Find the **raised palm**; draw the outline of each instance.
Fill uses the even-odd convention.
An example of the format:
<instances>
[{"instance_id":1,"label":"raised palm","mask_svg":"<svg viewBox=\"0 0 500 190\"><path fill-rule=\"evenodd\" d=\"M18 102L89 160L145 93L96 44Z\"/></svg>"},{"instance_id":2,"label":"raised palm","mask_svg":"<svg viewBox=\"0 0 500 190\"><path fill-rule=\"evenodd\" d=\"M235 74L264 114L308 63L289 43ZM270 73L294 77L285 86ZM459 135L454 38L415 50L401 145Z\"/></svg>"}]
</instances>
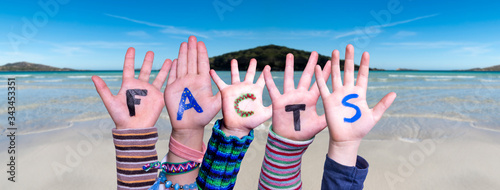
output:
<instances>
[{"instance_id":1,"label":"raised palm","mask_svg":"<svg viewBox=\"0 0 500 190\"><path fill-rule=\"evenodd\" d=\"M247 132L261 124L270 118L272 113L271 106L265 107L262 100L262 94L265 84L264 77L262 73L254 85L253 81L255 76L257 62L255 59L251 59L244 82L240 82L240 80L237 61L233 59L231 63L231 76L232 85L227 85L212 69L210 73L212 78L220 90L222 97L222 107L225 127L236 130Z\"/></svg>"},{"instance_id":2,"label":"raised palm","mask_svg":"<svg viewBox=\"0 0 500 190\"><path fill-rule=\"evenodd\" d=\"M135 78L134 66L135 52L135 48L128 48L125 58L121 88L116 96L112 94L104 81L100 77L96 76L92 77L96 89L115 124L117 129L142 128L153 127L155 124L163 108L163 94L160 90L165 81L172 62L168 58L164 63L153 83L150 85L149 80L154 56L153 52L147 52L139 75L138 79ZM130 106L128 104L127 98L131 99L131 97L137 101ZM127 95L127 91L141 91L141 93L136 95L132 94Z\"/></svg>"},{"instance_id":3,"label":"raised palm","mask_svg":"<svg viewBox=\"0 0 500 190\"><path fill-rule=\"evenodd\" d=\"M190 36L187 44L184 41L180 46L178 59L174 60L166 86L164 96L167 108L174 130L191 129L201 129L213 119L220 109L220 94L213 96L209 71L210 69L209 60L206 47L202 41L198 42L194 36ZM182 105L187 106L186 109ZM195 100L196 102L191 101L189 100ZM191 94L192 99L189 98Z\"/></svg>"},{"instance_id":4,"label":"raised palm","mask_svg":"<svg viewBox=\"0 0 500 190\"><path fill-rule=\"evenodd\" d=\"M341 75L339 63L339 52L336 50L332 52L332 66L331 68L333 92L331 95L322 75L321 68L316 67L316 75L325 110L326 118L330 133L331 140L335 143L348 143L350 142L359 143L363 137L367 134L380 119L385 111L392 103L396 97L395 92L388 93L381 101L377 103L373 109L370 109L366 101L366 94L368 82L369 66L369 55L367 52L363 53L357 78L356 85L354 85L354 50L352 45L348 45L346 48L345 61L344 84L342 85Z\"/></svg>"},{"instance_id":5,"label":"raised palm","mask_svg":"<svg viewBox=\"0 0 500 190\"><path fill-rule=\"evenodd\" d=\"M310 88L311 80L314 73L314 68L318 59L318 55L316 52L312 52L308 62L296 89L294 85L294 58L292 54L288 54L286 60L284 83L284 93L281 95L274 82L268 65L264 70L264 75L267 87L272 101L273 111L273 115L272 119L273 123L273 131L279 135L289 139L303 141L311 138L326 127L325 115L319 116L316 111L316 106L320 94L317 85L315 84ZM329 61L325 66L324 73L323 73L327 78L330 72L331 62ZM295 116L299 116L299 121L295 120Z\"/></svg>"}]
</instances>

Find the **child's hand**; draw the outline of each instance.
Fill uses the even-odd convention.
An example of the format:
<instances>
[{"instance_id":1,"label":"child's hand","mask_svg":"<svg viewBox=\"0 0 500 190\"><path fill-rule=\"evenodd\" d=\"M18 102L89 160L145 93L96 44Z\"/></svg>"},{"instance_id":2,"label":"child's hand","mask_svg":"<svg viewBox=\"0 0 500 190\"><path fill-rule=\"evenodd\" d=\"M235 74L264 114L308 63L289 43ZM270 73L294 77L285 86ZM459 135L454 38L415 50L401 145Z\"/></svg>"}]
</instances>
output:
<instances>
[{"instance_id":1,"label":"child's hand","mask_svg":"<svg viewBox=\"0 0 500 190\"><path fill-rule=\"evenodd\" d=\"M361 61L356 85L354 85L354 50L352 45L346 46L345 60L344 85L342 85L341 74L339 64L339 52L336 50L332 52L332 80L333 92L331 95L325 83L320 67L316 66L316 77L323 102L328 126L330 134L330 143L328 156L339 163L349 166L354 166L356 162L357 152L360 143L362 139L373 127L380 119L385 111L392 103L397 95L393 92L387 94L381 101L377 103L373 109L369 108L366 101L366 97L369 69L369 55L367 52L363 53Z\"/></svg>"},{"instance_id":2,"label":"child's hand","mask_svg":"<svg viewBox=\"0 0 500 190\"><path fill-rule=\"evenodd\" d=\"M195 130L203 132L204 127L213 119L220 109L220 94L213 95L209 72L210 68L207 50L203 42L197 42L196 37L190 35L188 43L184 42L180 45L178 59L174 60L173 65L170 71L170 74L165 91L164 96L167 108L173 128L173 133L177 132L186 131L186 133L190 133Z\"/></svg>"},{"instance_id":3,"label":"child's hand","mask_svg":"<svg viewBox=\"0 0 500 190\"><path fill-rule=\"evenodd\" d=\"M222 97L222 109L224 124L221 128L226 134L233 135L241 138L242 137L247 135L251 130L270 118L272 114L272 106L264 107L262 99L262 94L265 83L263 75L262 73L254 85L253 81L255 76L257 62L254 58L250 62L244 82L240 82L240 80L237 61L233 59L231 62L231 72L232 84L228 85L222 80L219 77L214 70L210 71L212 78L220 90Z\"/></svg>"},{"instance_id":4,"label":"child's hand","mask_svg":"<svg viewBox=\"0 0 500 190\"><path fill-rule=\"evenodd\" d=\"M96 89L115 124L117 129L144 128L153 127L157 121L160 114L163 108L163 95L160 89L165 81L172 62L168 58L164 63L156 78L152 84L149 83L150 75L154 56L153 52L147 52L139 75L138 79L135 79L134 62L135 56L135 52L134 48L129 48L126 53L123 71L123 75L121 88L116 96L112 94L104 81L99 76L93 76L92 79L95 85Z\"/></svg>"},{"instance_id":5,"label":"child's hand","mask_svg":"<svg viewBox=\"0 0 500 190\"><path fill-rule=\"evenodd\" d=\"M264 75L266 84L272 101L273 115L273 130L275 133L288 139L302 141L310 139L326 127L325 115L318 116L316 109L316 105L320 94L317 85L315 84L309 89L314 72L314 68L318 59L318 55L316 52L312 52L298 85L297 89L295 89L294 80L294 59L293 54L288 54L286 58L285 74L284 79L284 93L281 95L274 82L268 65L264 70ZM327 80L330 73L331 62L327 61L323 74L326 78L324 79Z\"/></svg>"}]
</instances>

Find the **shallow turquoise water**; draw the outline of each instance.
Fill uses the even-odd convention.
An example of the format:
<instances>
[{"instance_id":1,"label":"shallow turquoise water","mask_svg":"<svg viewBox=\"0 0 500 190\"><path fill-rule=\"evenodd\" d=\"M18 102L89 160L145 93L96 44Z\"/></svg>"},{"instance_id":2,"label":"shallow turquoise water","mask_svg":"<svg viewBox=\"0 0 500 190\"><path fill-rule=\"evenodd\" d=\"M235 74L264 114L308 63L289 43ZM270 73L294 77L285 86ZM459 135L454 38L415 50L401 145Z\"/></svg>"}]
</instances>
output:
<instances>
[{"instance_id":1,"label":"shallow turquoise water","mask_svg":"<svg viewBox=\"0 0 500 190\"><path fill-rule=\"evenodd\" d=\"M367 100L371 107L387 93L393 91L397 93L398 97L391 108L387 112L372 133L371 138L383 138L396 134L397 138L415 139L426 138L425 134L410 132L421 128L430 127L437 127L451 130L455 127L472 127L500 132L500 122L497 117L500 110L500 72L448 72L432 71L426 72L418 71L372 71L370 74ZM16 122L20 134L71 127L73 122L98 120L106 118L108 114L97 93L91 80L91 75L97 75L104 79L114 94L119 90L121 83L121 71L85 71L81 72L8 72L0 73L0 94L4 94L4 98L0 98L0 105L4 105L0 111L0 129L3 134L7 126L7 78L16 77L17 96L16 101ZM283 72L272 72L275 82L282 93ZM230 83L230 73L226 71L217 72L226 83ZM264 89L264 104L268 106L271 102L266 89ZM295 84L297 85L300 78L301 72L295 72ZM317 108L319 113L324 113L320 103ZM213 91L217 93L217 87L213 85ZM151 80L157 75L153 72ZM244 78L244 73L240 72L241 78ZM217 117L221 117L220 113Z\"/></svg>"}]
</instances>

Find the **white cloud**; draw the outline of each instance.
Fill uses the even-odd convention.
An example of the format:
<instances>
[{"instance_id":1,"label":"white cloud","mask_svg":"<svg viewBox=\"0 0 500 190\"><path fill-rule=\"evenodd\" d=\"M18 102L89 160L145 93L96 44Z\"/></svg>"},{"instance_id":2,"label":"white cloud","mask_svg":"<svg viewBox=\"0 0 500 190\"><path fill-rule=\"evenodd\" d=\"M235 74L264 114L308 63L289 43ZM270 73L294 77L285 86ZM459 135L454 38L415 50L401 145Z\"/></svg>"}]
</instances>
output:
<instances>
[{"instance_id":1,"label":"white cloud","mask_svg":"<svg viewBox=\"0 0 500 190\"><path fill-rule=\"evenodd\" d=\"M446 48L452 46L458 46L467 44L464 42L442 41L437 41L435 42L401 42L397 43L385 42L380 44L388 46L407 47L406 48L408 47L418 49L440 48Z\"/></svg>"},{"instance_id":2,"label":"white cloud","mask_svg":"<svg viewBox=\"0 0 500 190\"><path fill-rule=\"evenodd\" d=\"M301 31L292 31L287 33L294 36L317 37L326 37L330 35L333 31L329 30L305 30Z\"/></svg>"},{"instance_id":3,"label":"white cloud","mask_svg":"<svg viewBox=\"0 0 500 190\"><path fill-rule=\"evenodd\" d=\"M474 56L478 56L484 54L485 54L492 51L492 49L490 49L486 46L464 46L466 47L461 47L457 49L452 50L452 53L460 54L461 55Z\"/></svg>"},{"instance_id":4,"label":"white cloud","mask_svg":"<svg viewBox=\"0 0 500 190\"><path fill-rule=\"evenodd\" d=\"M378 26L372 26L365 29L359 29L359 28L352 31L347 32L339 34L334 37L336 39L350 36L355 35L367 34L368 35L377 34L381 32L380 28L382 27Z\"/></svg>"},{"instance_id":5,"label":"white cloud","mask_svg":"<svg viewBox=\"0 0 500 190\"><path fill-rule=\"evenodd\" d=\"M163 45L162 43L158 43L154 42L150 43L138 42L118 42L100 41L91 41L87 42L72 42L71 44L83 46L90 46L96 48L115 49L122 49L125 47L130 47L149 46L159 46Z\"/></svg>"},{"instance_id":6,"label":"white cloud","mask_svg":"<svg viewBox=\"0 0 500 190\"><path fill-rule=\"evenodd\" d=\"M203 38L208 39L212 37L232 37L239 38L252 39L256 38L263 39L272 36L272 39L294 39L316 37L328 37L332 35L333 31L331 30L300 30L294 31L274 30L262 30L258 31L246 30L221 30L199 31L195 31L188 29L173 26L154 23L146 21L143 21L121 16L109 14L104 14L107 16L140 24L153 27L160 28L160 32L165 34L182 35L192 35ZM135 36L144 35L145 32L134 31L126 34ZM170 36L174 38L179 38L174 36Z\"/></svg>"},{"instance_id":7,"label":"white cloud","mask_svg":"<svg viewBox=\"0 0 500 190\"><path fill-rule=\"evenodd\" d=\"M153 27L162 28L161 32L163 33L172 34L191 35L200 36L198 37L206 38L210 38L206 35L198 32L191 31L186 29L182 29L174 26L164 25L150 22L133 19L126 17L109 14L104 14L107 16L124 20L128 21Z\"/></svg>"},{"instance_id":8,"label":"white cloud","mask_svg":"<svg viewBox=\"0 0 500 190\"><path fill-rule=\"evenodd\" d=\"M394 26L407 23L423 19L433 17L439 15L437 14L430 14L432 15L428 15L417 17L415 18L402 21L390 23L382 25L379 26L383 27L387 27Z\"/></svg>"},{"instance_id":9,"label":"white cloud","mask_svg":"<svg viewBox=\"0 0 500 190\"><path fill-rule=\"evenodd\" d=\"M217 37L226 37L241 38L249 40L250 39L261 39L259 40L266 39L278 40L289 39L303 39L316 37L318 38L329 37L334 32L330 30L273 30L269 29L267 30L252 31L246 30L211 30L210 32L212 36Z\"/></svg>"},{"instance_id":10,"label":"white cloud","mask_svg":"<svg viewBox=\"0 0 500 190\"><path fill-rule=\"evenodd\" d=\"M47 58L45 54L34 53L28 52L21 52L19 51L9 52L5 51L7 52L1 52L0 54L2 55L0 59L0 64L12 63L20 61L25 61L38 63L43 61L46 60L47 60Z\"/></svg>"},{"instance_id":11,"label":"white cloud","mask_svg":"<svg viewBox=\"0 0 500 190\"><path fill-rule=\"evenodd\" d=\"M131 31L126 33L127 35L141 38L151 38L151 36L146 32L141 30L139 31Z\"/></svg>"},{"instance_id":12,"label":"white cloud","mask_svg":"<svg viewBox=\"0 0 500 190\"><path fill-rule=\"evenodd\" d=\"M83 52L89 52L85 50L82 49L84 48L78 47L60 46L52 49L50 50L57 53L63 54L67 56L72 56L76 53Z\"/></svg>"},{"instance_id":13,"label":"white cloud","mask_svg":"<svg viewBox=\"0 0 500 190\"><path fill-rule=\"evenodd\" d=\"M168 27L161 30L160 32L168 34L185 35L193 35L199 37L206 38L206 39L210 38L206 35L201 33L179 28L171 26L172 27Z\"/></svg>"},{"instance_id":14,"label":"white cloud","mask_svg":"<svg viewBox=\"0 0 500 190\"><path fill-rule=\"evenodd\" d=\"M495 46L496 42L486 43L467 42L451 41L438 41L434 42L409 42L391 43L387 42L381 44L383 45L390 46L396 48L420 49L439 49L446 50L443 52L451 53L458 56L470 56L474 57L490 53L496 49L491 46Z\"/></svg>"},{"instance_id":15,"label":"white cloud","mask_svg":"<svg viewBox=\"0 0 500 190\"><path fill-rule=\"evenodd\" d=\"M210 32L216 37L239 37L250 36L254 36L255 34L255 32L251 31L231 30L211 30Z\"/></svg>"},{"instance_id":16,"label":"white cloud","mask_svg":"<svg viewBox=\"0 0 500 190\"><path fill-rule=\"evenodd\" d=\"M126 17L119 16L110 14L104 14L107 16L116 18L132 22L145 25L153 27L164 28L168 27L170 26L158 24L145 21L142 21L133 19Z\"/></svg>"},{"instance_id":17,"label":"white cloud","mask_svg":"<svg viewBox=\"0 0 500 190\"><path fill-rule=\"evenodd\" d=\"M415 36L417 33L412 31L401 31L397 32L397 33L393 35L393 38L399 39L411 36Z\"/></svg>"},{"instance_id":18,"label":"white cloud","mask_svg":"<svg viewBox=\"0 0 500 190\"><path fill-rule=\"evenodd\" d=\"M422 16L411 19L395 22L390 23L386 24L369 26L369 27L361 29L362 28L358 28L351 31L346 32L339 34L334 37L336 39L350 36L354 35L367 34L377 34L381 32L381 30L379 29L383 28L395 26L402 24L404 24L423 19L433 17L439 15L437 14L434 14L430 15Z\"/></svg>"},{"instance_id":19,"label":"white cloud","mask_svg":"<svg viewBox=\"0 0 500 190\"><path fill-rule=\"evenodd\" d=\"M42 48L49 50L56 53L62 54L66 56L71 56L75 54L76 53L85 53L90 51L84 49L84 48L72 45L68 45L67 43L61 43L43 40L34 39L30 39L30 43L43 45ZM23 54L30 55L35 57L42 58L37 54L30 54L26 52L21 53ZM10 55L20 55L20 52L11 52Z\"/></svg>"}]
</instances>

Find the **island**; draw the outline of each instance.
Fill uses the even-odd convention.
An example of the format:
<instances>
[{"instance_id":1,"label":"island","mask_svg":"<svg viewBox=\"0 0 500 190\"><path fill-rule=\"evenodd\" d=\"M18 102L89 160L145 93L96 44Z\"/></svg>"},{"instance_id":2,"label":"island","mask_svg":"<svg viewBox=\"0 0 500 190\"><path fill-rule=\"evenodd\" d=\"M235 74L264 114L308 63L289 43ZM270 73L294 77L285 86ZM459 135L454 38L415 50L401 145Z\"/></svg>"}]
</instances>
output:
<instances>
[{"instance_id":1,"label":"island","mask_svg":"<svg viewBox=\"0 0 500 190\"><path fill-rule=\"evenodd\" d=\"M247 70L249 61L254 57L257 61L257 70L261 70L267 65L271 66L271 70L276 71L283 71L285 67L286 59L286 55L291 52L294 56L294 71L302 71L305 67L308 61L311 52L289 48L284 46L272 45L260 46L249 49L226 53L218 56L210 57L210 64L211 68L217 71L222 70L230 71L230 63L232 59L236 59L239 64L239 70ZM323 67L327 61L331 59L330 57L319 54L317 64ZM344 60L340 60L340 64L341 70L343 70ZM355 70L359 70L359 65L355 65ZM383 70L381 69L369 68L372 70Z\"/></svg>"},{"instance_id":2,"label":"island","mask_svg":"<svg viewBox=\"0 0 500 190\"><path fill-rule=\"evenodd\" d=\"M76 71L78 70L67 68L59 68L41 64L38 64L26 62L18 62L14 63L8 63L2 66L0 66L0 71Z\"/></svg>"},{"instance_id":3,"label":"island","mask_svg":"<svg viewBox=\"0 0 500 190\"><path fill-rule=\"evenodd\" d=\"M496 65L494 66L483 68L475 68L467 70L465 71L500 71L500 65Z\"/></svg>"},{"instance_id":4,"label":"island","mask_svg":"<svg viewBox=\"0 0 500 190\"><path fill-rule=\"evenodd\" d=\"M397 68L396 71L420 71L416 69L400 68Z\"/></svg>"}]
</instances>

